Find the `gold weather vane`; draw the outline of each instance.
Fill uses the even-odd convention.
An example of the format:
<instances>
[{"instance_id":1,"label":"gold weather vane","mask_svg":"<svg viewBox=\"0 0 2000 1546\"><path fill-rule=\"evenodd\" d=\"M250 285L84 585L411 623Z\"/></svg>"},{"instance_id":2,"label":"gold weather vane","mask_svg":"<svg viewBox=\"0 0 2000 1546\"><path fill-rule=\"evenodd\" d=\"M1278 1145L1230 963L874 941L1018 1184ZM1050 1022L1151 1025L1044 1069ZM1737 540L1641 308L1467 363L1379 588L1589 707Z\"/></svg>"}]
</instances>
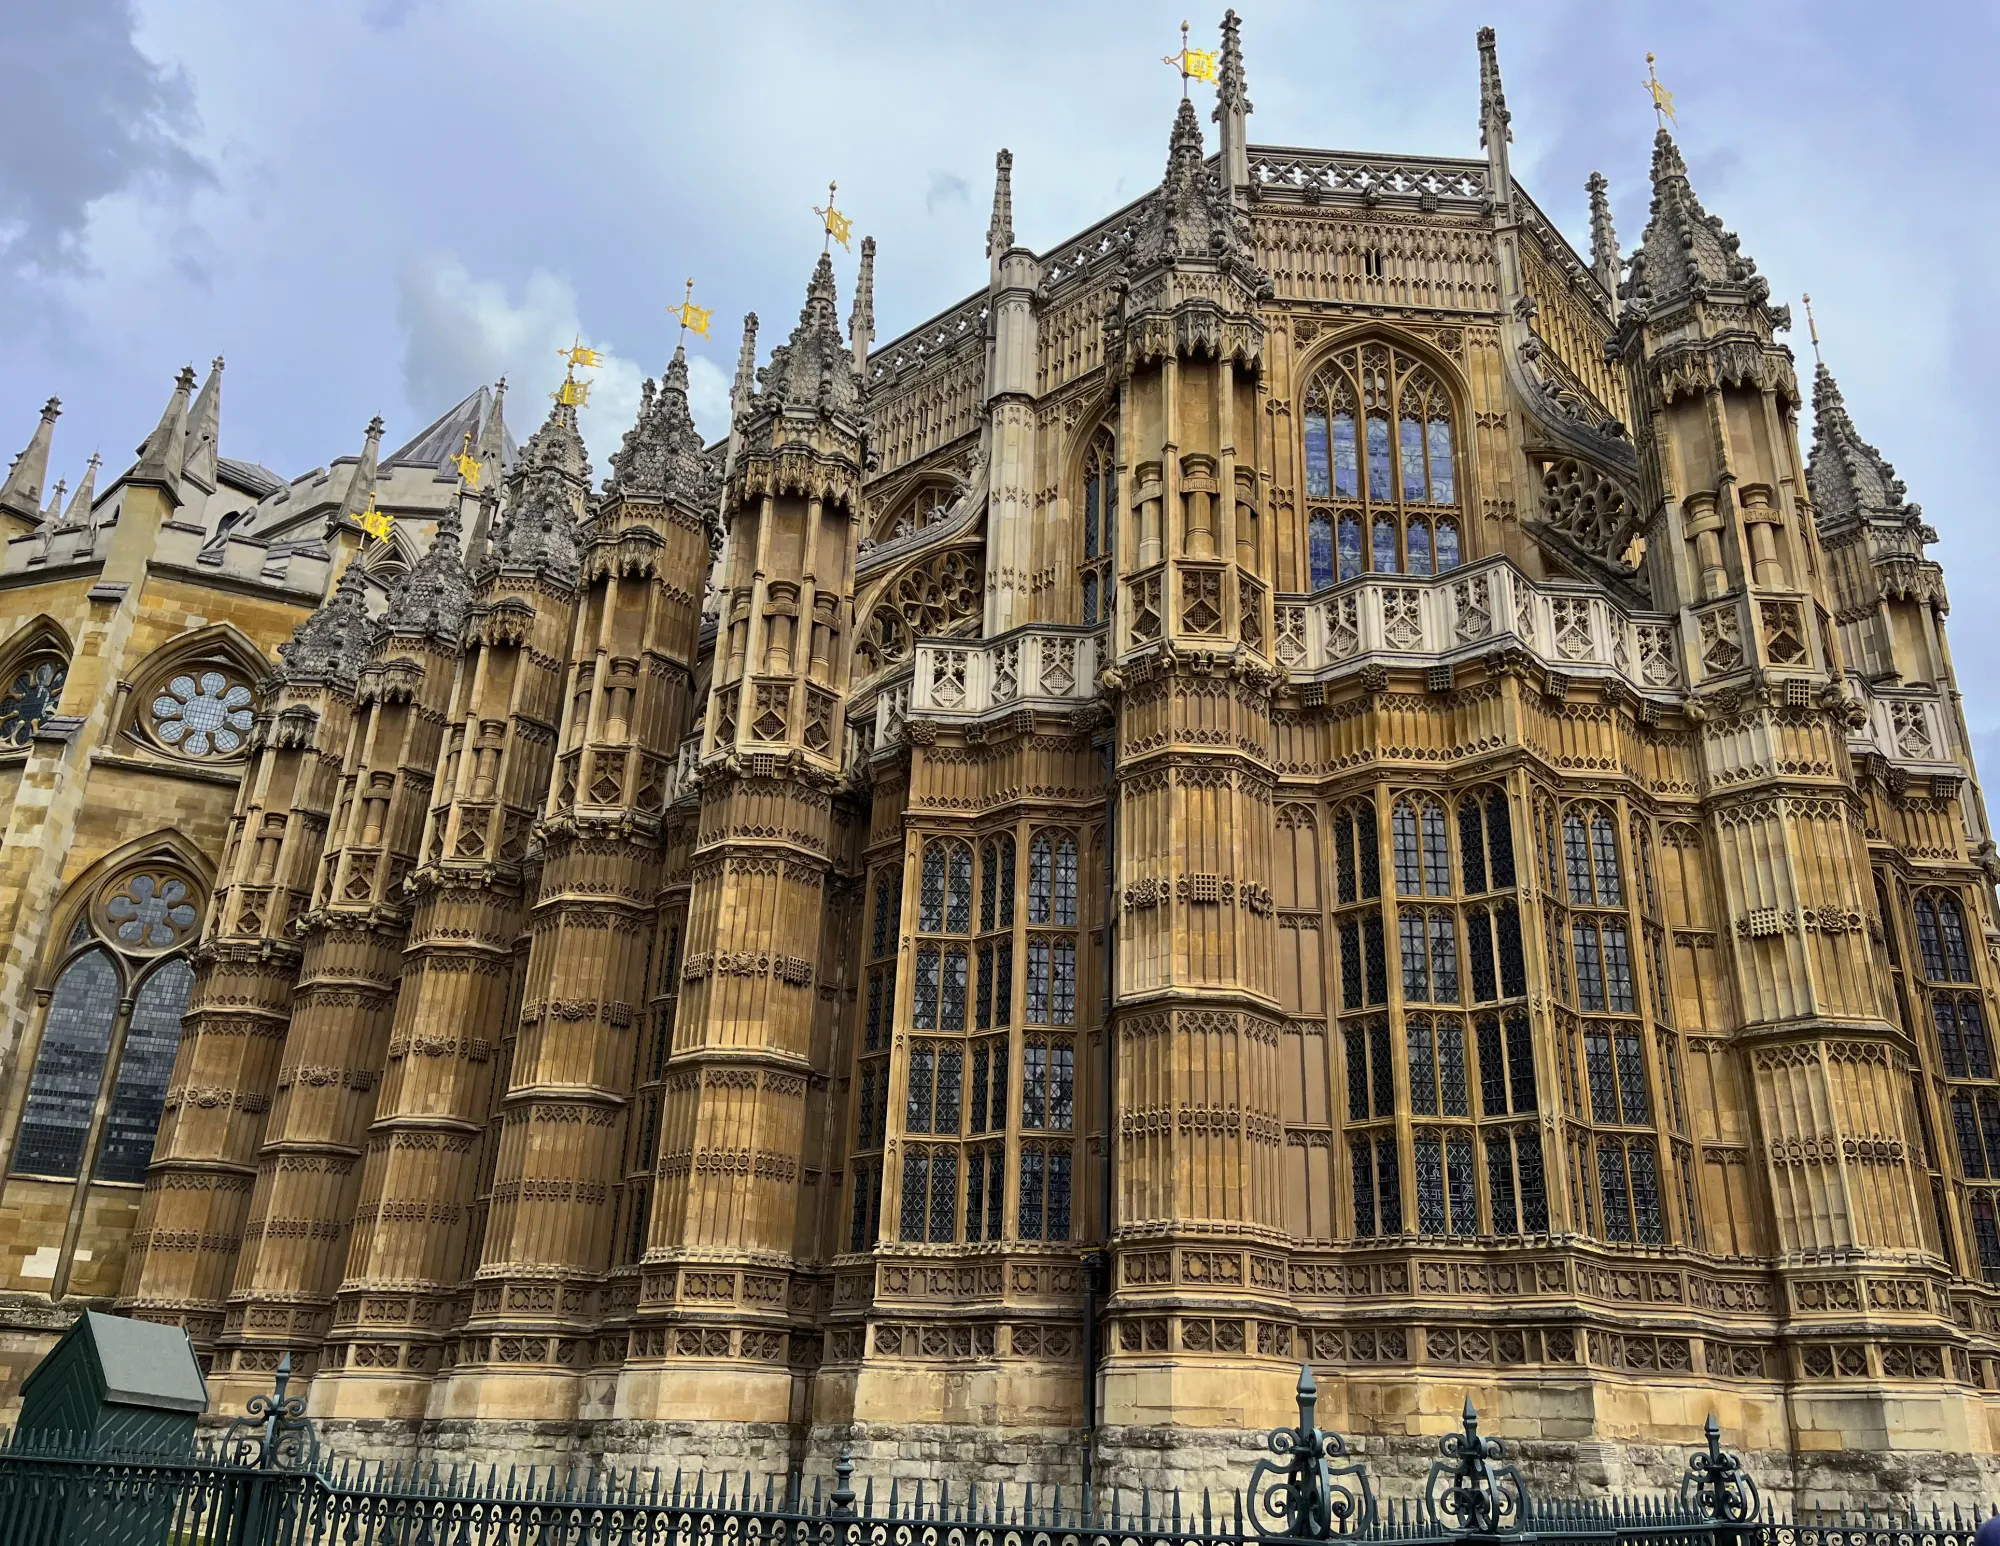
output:
<instances>
[{"instance_id":1,"label":"gold weather vane","mask_svg":"<svg viewBox=\"0 0 2000 1546\"><path fill-rule=\"evenodd\" d=\"M568 347L559 349L557 354L566 360L566 372L564 380L550 396L560 405L580 408L588 405L591 383L577 380L574 373L578 367L596 368L602 365L602 357L599 351L583 345L578 340Z\"/></svg>"},{"instance_id":2,"label":"gold weather vane","mask_svg":"<svg viewBox=\"0 0 2000 1546\"><path fill-rule=\"evenodd\" d=\"M822 217L825 235L822 252L829 251L831 240L840 240L844 250L851 251L850 240L852 221L835 207L834 196L837 190L837 183L829 182L829 204L823 208L815 206L814 213Z\"/></svg>"},{"instance_id":3,"label":"gold weather vane","mask_svg":"<svg viewBox=\"0 0 2000 1546\"><path fill-rule=\"evenodd\" d=\"M1212 84L1218 84L1218 55L1216 51L1192 49L1188 44L1189 24L1184 20L1181 25L1182 48L1177 55L1162 56L1162 61L1177 69L1182 77L1184 98L1187 94L1189 80L1200 80Z\"/></svg>"},{"instance_id":4,"label":"gold weather vane","mask_svg":"<svg viewBox=\"0 0 2000 1546\"><path fill-rule=\"evenodd\" d=\"M391 515L377 507L375 494L371 491L369 507L357 516L359 523L368 534L380 541L387 542L394 523Z\"/></svg>"},{"instance_id":5,"label":"gold weather vane","mask_svg":"<svg viewBox=\"0 0 2000 1546\"><path fill-rule=\"evenodd\" d=\"M704 338L708 338L713 309L695 306L692 302L693 278L686 280L686 296L682 304L666 308L670 314L678 316L681 326L681 342L684 343L686 334L691 330Z\"/></svg>"},{"instance_id":6,"label":"gold weather vane","mask_svg":"<svg viewBox=\"0 0 2000 1546\"><path fill-rule=\"evenodd\" d=\"M1809 293L1803 294L1802 298L1808 321L1810 339L1817 365L1822 363L1820 353L1819 341Z\"/></svg>"},{"instance_id":7,"label":"gold weather vane","mask_svg":"<svg viewBox=\"0 0 2000 1546\"><path fill-rule=\"evenodd\" d=\"M570 346L558 349L558 355L563 358L570 367L586 367L595 368L602 365L602 357L599 351L581 344L579 339Z\"/></svg>"},{"instance_id":8,"label":"gold weather vane","mask_svg":"<svg viewBox=\"0 0 2000 1546\"><path fill-rule=\"evenodd\" d=\"M1673 94L1658 81L1654 68L1656 55L1649 51L1646 57L1648 65L1649 77L1645 84L1651 97L1659 127L1664 128L1667 121L1676 122Z\"/></svg>"},{"instance_id":9,"label":"gold weather vane","mask_svg":"<svg viewBox=\"0 0 2000 1546\"><path fill-rule=\"evenodd\" d=\"M461 451L453 455L452 461L468 488L474 491L478 489L483 468L479 458L471 453L473 434L469 429L465 435Z\"/></svg>"}]
</instances>

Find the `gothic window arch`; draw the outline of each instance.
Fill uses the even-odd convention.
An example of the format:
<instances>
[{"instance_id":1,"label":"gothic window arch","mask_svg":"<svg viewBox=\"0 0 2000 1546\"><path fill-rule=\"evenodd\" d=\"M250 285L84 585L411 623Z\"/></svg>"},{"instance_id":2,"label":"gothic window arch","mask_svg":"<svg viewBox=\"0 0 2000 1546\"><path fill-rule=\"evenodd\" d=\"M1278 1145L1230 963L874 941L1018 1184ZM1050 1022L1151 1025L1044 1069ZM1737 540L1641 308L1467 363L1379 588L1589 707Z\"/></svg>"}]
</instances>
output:
<instances>
[{"instance_id":1,"label":"gothic window arch","mask_svg":"<svg viewBox=\"0 0 2000 1546\"><path fill-rule=\"evenodd\" d=\"M144 1181L193 982L187 956L198 937L207 899L204 886L174 854L163 853L117 864L91 883L68 910L65 943L51 970L41 1034L9 1170L54 1179L138 1184Z\"/></svg>"},{"instance_id":2,"label":"gothic window arch","mask_svg":"<svg viewBox=\"0 0 2000 1546\"><path fill-rule=\"evenodd\" d=\"M1386 341L1370 340L1345 347L1318 369L1304 394L1301 418L1307 511L1307 582L1312 590L1368 572L1431 575L1455 569L1466 557L1459 433L1450 395L1432 368Z\"/></svg>"},{"instance_id":3,"label":"gothic window arch","mask_svg":"<svg viewBox=\"0 0 2000 1546\"><path fill-rule=\"evenodd\" d=\"M0 755L26 749L38 729L57 709L70 666L70 650L66 636L51 623L38 622L21 631L16 643L0 656Z\"/></svg>"},{"instance_id":4,"label":"gothic window arch","mask_svg":"<svg viewBox=\"0 0 2000 1546\"><path fill-rule=\"evenodd\" d=\"M269 668L247 641L225 624L179 640L143 665L135 675L125 733L136 743L176 760L225 765L245 760L257 704L257 685Z\"/></svg>"},{"instance_id":5,"label":"gothic window arch","mask_svg":"<svg viewBox=\"0 0 2000 1546\"><path fill-rule=\"evenodd\" d=\"M1108 428L1100 428L1092 437L1083 460L1081 483L1077 504L1080 521L1079 579L1081 590L1081 620L1085 627L1096 627L1108 621L1113 605L1113 559L1117 538L1118 486L1115 439Z\"/></svg>"}]
</instances>

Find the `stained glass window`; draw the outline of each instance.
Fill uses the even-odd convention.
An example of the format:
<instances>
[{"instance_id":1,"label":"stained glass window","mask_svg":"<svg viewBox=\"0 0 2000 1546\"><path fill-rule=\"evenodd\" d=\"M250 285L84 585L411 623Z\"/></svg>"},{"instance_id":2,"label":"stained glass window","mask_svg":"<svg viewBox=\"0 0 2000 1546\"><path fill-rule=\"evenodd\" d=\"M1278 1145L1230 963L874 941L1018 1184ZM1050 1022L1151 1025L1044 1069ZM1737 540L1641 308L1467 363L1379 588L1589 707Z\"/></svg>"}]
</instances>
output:
<instances>
[{"instance_id":1,"label":"stained glass window","mask_svg":"<svg viewBox=\"0 0 2000 1546\"><path fill-rule=\"evenodd\" d=\"M1408 572L1413 575L1427 576L1433 573L1431 550L1431 531L1428 522L1412 520L1406 530L1406 544L1408 552Z\"/></svg>"},{"instance_id":2,"label":"stained glass window","mask_svg":"<svg viewBox=\"0 0 2000 1546\"><path fill-rule=\"evenodd\" d=\"M1430 460L1430 501L1436 504L1451 504L1456 502L1455 482L1451 428L1448 421L1440 417L1431 419L1428 424L1428 441Z\"/></svg>"},{"instance_id":3,"label":"stained glass window","mask_svg":"<svg viewBox=\"0 0 2000 1546\"><path fill-rule=\"evenodd\" d=\"M1332 425L1334 480L1334 495L1340 498L1357 498L1360 494L1355 423L1352 413L1335 414Z\"/></svg>"},{"instance_id":4,"label":"stained glass window","mask_svg":"<svg viewBox=\"0 0 2000 1546\"><path fill-rule=\"evenodd\" d=\"M135 996L111 1106L94 1174L101 1180L138 1183L145 1178L181 1033L181 1023L193 984L193 972L183 959L168 960L148 975Z\"/></svg>"},{"instance_id":5,"label":"stained glass window","mask_svg":"<svg viewBox=\"0 0 2000 1546\"><path fill-rule=\"evenodd\" d=\"M1324 499L1332 494L1331 453L1327 413L1323 404L1313 403L1308 406L1304 419L1306 496Z\"/></svg>"},{"instance_id":6,"label":"stained glass window","mask_svg":"<svg viewBox=\"0 0 2000 1546\"><path fill-rule=\"evenodd\" d=\"M1340 580L1348 580L1358 577L1363 571L1362 523L1358 515L1341 515L1338 524L1338 571Z\"/></svg>"},{"instance_id":7,"label":"stained glass window","mask_svg":"<svg viewBox=\"0 0 2000 1546\"><path fill-rule=\"evenodd\" d=\"M38 1175L72 1177L78 1173L118 1009L120 977L109 956L99 949L77 958L59 976L47 1009L41 1044L23 1115L13 1164L16 1171Z\"/></svg>"},{"instance_id":8,"label":"stained glass window","mask_svg":"<svg viewBox=\"0 0 2000 1546\"><path fill-rule=\"evenodd\" d=\"M183 673L172 677L150 703L151 731L160 741L189 758L228 757L243 751L252 721L252 691L247 684L219 670L209 669L196 673Z\"/></svg>"},{"instance_id":9,"label":"stained glass window","mask_svg":"<svg viewBox=\"0 0 2000 1546\"><path fill-rule=\"evenodd\" d=\"M29 660L16 670L0 696L0 747L19 748L29 745L35 731L56 709L67 674L67 663L58 657L44 656Z\"/></svg>"},{"instance_id":10,"label":"stained glass window","mask_svg":"<svg viewBox=\"0 0 2000 1546\"><path fill-rule=\"evenodd\" d=\"M1442 574L1454 569L1462 562L1459 527L1457 521L1447 517L1440 517L1435 523L1436 572Z\"/></svg>"},{"instance_id":11,"label":"stained glass window","mask_svg":"<svg viewBox=\"0 0 2000 1546\"><path fill-rule=\"evenodd\" d=\"M1424 461L1424 432L1422 424L1416 418L1404 417L1399 426L1403 495L1405 501L1422 501L1426 498L1427 488Z\"/></svg>"},{"instance_id":12,"label":"stained glass window","mask_svg":"<svg viewBox=\"0 0 2000 1546\"><path fill-rule=\"evenodd\" d=\"M1368 469L1368 495L1371 500L1386 501L1392 497L1391 488L1392 483L1389 424L1385 417L1371 414L1366 419L1366 434Z\"/></svg>"},{"instance_id":13,"label":"stained glass window","mask_svg":"<svg viewBox=\"0 0 2000 1546\"><path fill-rule=\"evenodd\" d=\"M1373 524L1372 547L1372 567L1376 573L1393 573L1398 571L1398 548L1396 524L1389 516L1377 516Z\"/></svg>"}]
</instances>

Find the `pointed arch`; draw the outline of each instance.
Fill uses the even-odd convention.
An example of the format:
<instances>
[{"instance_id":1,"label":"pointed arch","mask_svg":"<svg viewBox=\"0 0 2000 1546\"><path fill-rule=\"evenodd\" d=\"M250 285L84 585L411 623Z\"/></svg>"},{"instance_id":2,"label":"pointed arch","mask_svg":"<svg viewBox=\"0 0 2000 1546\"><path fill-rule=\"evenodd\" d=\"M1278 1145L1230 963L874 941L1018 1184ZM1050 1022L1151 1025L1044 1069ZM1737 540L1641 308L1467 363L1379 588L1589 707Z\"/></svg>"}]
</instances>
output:
<instances>
[{"instance_id":1,"label":"pointed arch","mask_svg":"<svg viewBox=\"0 0 2000 1546\"><path fill-rule=\"evenodd\" d=\"M54 619L43 613L25 622L0 648L0 755L26 749L40 725L56 712L74 651L68 633Z\"/></svg>"},{"instance_id":2,"label":"pointed arch","mask_svg":"<svg viewBox=\"0 0 2000 1546\"><path fill-rule=\"evenodd\" d=\"M92 904L102 896L107 903L125 877L149 871L177 874L190 883L192 905L204 918L218 877L215 863L177 829L161 829L135 839L98 858L67 883L50 912L50 926L45 934L39 978L45 985L51 983L68 961L95 942L103 943L98 925L105 919L92 917ZM194 939L189 938L159 955L193 947Z\"/></svg>"},{"instance_id":3,"label":"pointed arch","mask_svg":"<svg viewBox=\"0 0 2000 1546\"><path fill-rule=\"evenodd\" d=\"M260 692L273 666L255 642L232 624L223 622L187 633L152 652L129 678L133 688L126 703L122 733L127 742L176 760L218 764L239 763L248 756L250 728Z\"/></svg>"}]
</instances>

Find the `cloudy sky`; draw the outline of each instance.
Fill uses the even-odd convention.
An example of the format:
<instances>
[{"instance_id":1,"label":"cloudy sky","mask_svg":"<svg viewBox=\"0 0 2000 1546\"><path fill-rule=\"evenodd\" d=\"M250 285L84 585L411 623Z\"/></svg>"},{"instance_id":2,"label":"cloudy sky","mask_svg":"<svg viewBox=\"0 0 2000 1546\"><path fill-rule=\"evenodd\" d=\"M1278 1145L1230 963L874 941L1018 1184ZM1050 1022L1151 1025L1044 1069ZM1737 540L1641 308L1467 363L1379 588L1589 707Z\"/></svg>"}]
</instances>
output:
<instances>
[{"instance_id":1,"label":"cloudy sky","mask_svg":"<svg viewBox=\"0 0 2000 1546\"><path fill-rule=\"evenodd\" d=\"M178 367L226 355L222 450L292 475L357 448L368 417L383 414L393 443L485 380L508 373L516 435L532 431L572 335L608 352L586 430L600 475L648 375L665 363L685 278L717 313L713 338L693 341L697 417L718 429L743 312L760 311L766 347L792 325L818 244L813 206L837 177L840 205L879 240L878 331L886 339L981 285L994 150L1015 151L1016 230L1030 246L1050 247L1158 180L1177 84L1158 57L1174 46L1184 6L1155 3L761 0L721 7L660 0L115 0L0 0L0 52L12 65L0 105L0 455L23 443L45 396L64 399L53 473L75 479L93 447L118 464L150 429ZM2000 605L2000 529L1979 492L2000 316L1990 275L2000 210L1989 181L2000 116L2000 9L1986 0L1615 0L1374 0L1241 0L1255 142L1460 154L1477 153L1475 27L1497 26L1521 180L1582 246L1585 176L1604 170L1627 248L1643 226L1652 120L1641 85L1648 48L1676 97L1695 188L1741 237L1782 299L1812 292L1826 350L1862 430L1892 458L1944 538L1957 656L1974 721L2000 758Z\"/></svg>"}]
</instances>

